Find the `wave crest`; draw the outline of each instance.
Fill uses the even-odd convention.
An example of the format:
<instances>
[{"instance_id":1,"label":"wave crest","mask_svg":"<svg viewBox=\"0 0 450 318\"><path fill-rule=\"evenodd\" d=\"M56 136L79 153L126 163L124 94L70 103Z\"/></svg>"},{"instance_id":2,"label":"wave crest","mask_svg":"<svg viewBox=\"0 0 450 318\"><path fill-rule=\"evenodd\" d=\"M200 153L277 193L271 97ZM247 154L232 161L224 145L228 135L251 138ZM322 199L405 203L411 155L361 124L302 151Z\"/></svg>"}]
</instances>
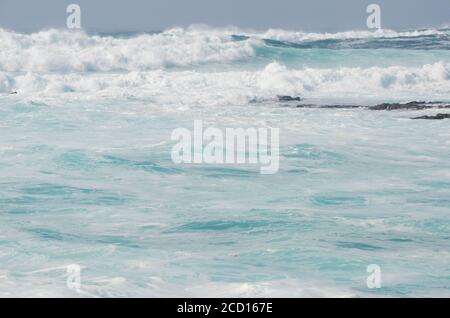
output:
<instances>
[{"instance_id":1,"label":"wave crest","mask_svg":"<svg viewBox=\"0 0 450 318\"><path fill-rule=\"evenodd\" d=\"M38 72L42 73L51 72L57 73L78 72L144 71L173 66L185 66L203 63L230 62L254 56L254 50L250 41L240 42L232 41L228 34L217 32L205 32L194 29L172 29L158 34L143 34L128 38L120 38L109 36L89 35L83 32L77 32L52 29L31 34L23 34L0 30L0 71L13 72Z\"/></svg>"},{"instance_id":2,"label":"wave crest","mask_svg":"<svg viewBox=\"0 0 450 318\"><path fill-rule=\"evenodd\" d=\"M427 30L404 32L386 30L374 31L353 31L330 34L309 33L278 30L269 30L265 32L253 32L234 29L216 29L195 26L187 28L174 28L160 33L134 35L127 37L91 35L81 32L50 30L29 34L21 34L0 29L0 93L18 91L20 97L25 94L47 96L66 94L93 97L150 97L160 103L208 104L243 104L250 99L272 97L278 95L300 95L313 98L377 96L386 99L402 98L413 99L447 99L450 91L450 69L447 50L421 52L420 59L414 60L416 55L407 55L413 60L410 64L384 64L368 63L373 57L365 51L360 54L345 54L336 59L336 50L313 50L309 55L300 50L295 52L272 47L261 51L265 43L264 39L306 41L310 40L385 37L413 37L413 42L429 42L414 37L440 36L449 32L444 30ZM397 63L403 55L390 51L382 51L380 61L391 60L397 55ZM224 63L217 67L198 68L191 66L210 63ZM233 62L246 60L246 64ZM245 36L236 36L240 33L248 34ZM171 66L177 69L166 69Z\"/></svg>"},{"instance_id":3,"label":"wave crest","mask_svg":"<svg viewBox=\"0 0 450 318\"><path fill-rule=\"evenodd\" d=\"M441 62L414 68L397 66L390 67L350 68L346 67L331 69L306 68L293 70L278 62L272 62L259 71L226 71L216 72L180 71L176 72L161 70L116 74L94 73L89 75L77 73L65 74L44 74L30 73L15 75L0 73L0 92L7 93L16 89L20 96L54 96L61 97L61 94L73 94L77 97L99 98L104 97L118 98L123 97L149 98L160 104L207 105L215 105L246 104L249 100L257 98L272 98L277 95L300 95L306 98L322 98L326 97L343 98L379 97L385 100L398 98L447 100L450 89L450 65Z\"/></svg>"},{"instance_id":4,"label":"wave crest","mask_svg":"<svg viewBox=\"0 0 450 318\"><path fill-rule=\"evenodd\" d=\"M333 33L312 33L297 31L291 31L279 29L270 29L263 33L257 33L256 36L266 39L270 39L280 41L286 41L298 43L308 41L337 40L362 39L385 38L389 39L398 38L411 38L427 36L444 36L449 34L442 30L432 29L408 31L397 31L386 29L381 29L373 31L349 31Z\"/></svg>"},{"instance_id":5,"label":"wave crest","mask_svg":"<svg viewBox=\"0 0 450 318\"><path fill-rule=\"evenodd\" d=\"M59 30L53 29L30 34L21 34L0 29L0 71L7 72L66 73L75 72L103 72L146 71L171 67L184 67L212 63L230 63L257 57L255 48L265 44L272 47L266 41L285 41L280 43L287 46L297 43L299 48L308 47L308 43L317 43L319 49L323 40L337 40L393 38L409 38L433 36L444 36L431 43L425 41L425 45L437 47L448 45L448 31L431 29L405 32L398 32L390 30L366 31L353 31L334 33L311 33L273 29L264 32L246 31L234 28L224 29L214 29L206 27L192 26L186 29L176 28L153 34L139 34L127 37L90 35L80 31ZM340 48L338 44L329 43L323 48ZM417 41L411 41L412 45L417 45ZM356 45L350 41L348 45ZM401 40L401 45L407 43Z\"/></svg>"}]
</instances>

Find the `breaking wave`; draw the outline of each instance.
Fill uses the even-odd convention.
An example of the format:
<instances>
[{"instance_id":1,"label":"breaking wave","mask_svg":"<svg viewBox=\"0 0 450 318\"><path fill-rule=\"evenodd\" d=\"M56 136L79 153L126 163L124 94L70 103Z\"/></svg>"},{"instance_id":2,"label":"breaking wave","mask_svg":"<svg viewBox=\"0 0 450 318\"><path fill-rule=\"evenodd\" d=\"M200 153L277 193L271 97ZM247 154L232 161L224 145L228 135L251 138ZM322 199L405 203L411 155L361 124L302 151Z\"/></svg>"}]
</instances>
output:
<instances>
[{"instance_id":1,"label":"breaking wave","mask_svg":"<svg viewBox=\"0 0 450 318\"><path fill-rule=\"evenodd\" d=\"M179 67L211 63L227 63L254 58L256 55L255 48L262 45L274 46L283 46L308 45L308 47L323 47L332 48L343 43L332 42L337 40L374 39L402 39L402 45L407 47L409 42L404 39L412 39L411 45L417 45L417 38L431 38L442 45L449 45L449 30L426 30L399 32L390 30L366 31L352 31L336 33L310 33L272 29L265 32L246 31L237 29L214 29L203 27L191 27L186 29L176 28L154 34L138 34L127 37L112 35L104 36L64 30L53 29L30 34L21 34L0 29L0 72L37 72L44 73L138 71L144 71L172 67ZM352 44L362 46L361 42ZM272 41L284 41L279 43Z\"/></svg>"},{"instance_id":2,"label":"breaking wave","mask_svg":"<svg viewBox=\"0 0 450 318\"><path fill-rule=\"evenodd\" d=\"M387 67L319 69L313 68L291 69L277 62L272 62L259 71L236 71L208 72L186 71L174 72L163 70L114 74L93 74L87 75L78 73L64 74L46 74L28 73L16 75L0 72L0 92L5 93L15 91L33 96L41 96L82 93L88 97L120 97L124 96L145 97L154 97L158 102L171 103L183 102L195 104L236 103L242 104L255 97L268 97L283 94L299 94L305 97L322 97L332 94L336 97L357 97L363 95L380 95L384 97L421 97L446 98L450 90L450 65L443 63L428 64L417 68L400 67L400 66Z\"/></svg>"},{"instance_id":3,"label":"breaking wave","mask_svg":"<svg viewBox=\"0 0 450 318\"><path fill-rule=\"evenodd\" d=\"M227 34L216 32L202 32L194 30L172 29L161 33L153 34L141 34L128 38L108 36L90 35L83 32L76 32L56 30L51 30L30 34L22 34L0 30L0 70L10 72L53 72L57 73L78 72L142 71L174 66L185 66L202 63L221 62L229 62L253 56L254 50L250 42L241 42L231 41Z\"/></svg>"},{"instance_id":4,"label":"breaking wave","mask_svg":"<svg viewBox=\"0 0 450 318\"><path fill-rule=\"evenodd\" d=\"M312 98L325 96L342 97L380 96L387 99L404 98L446 99L450 90L450 57L448 47L450 31L435 29L399 32L390 30L368 31L352 31L336 33L311 33L273 29L262 32L240 30L235 28L215 29L199 26L184 28L176 28L157 33L122 35L98 35L53 29L30 34L17 33L0 29L0 91L3 95L18 91L18 95L47 96L66 94L87 97L151 97L157 102L172 103L182 100L186 104L211 104L244 103L256 97L273 96L277 94L297 94ZM381 50L340 50L351 46L369 48L382 42ZM398 49L399 42L406 48L431 47L440 49L427 51ZM390 45L395 49L384 49Z\"/></svg>"}]
</instances>

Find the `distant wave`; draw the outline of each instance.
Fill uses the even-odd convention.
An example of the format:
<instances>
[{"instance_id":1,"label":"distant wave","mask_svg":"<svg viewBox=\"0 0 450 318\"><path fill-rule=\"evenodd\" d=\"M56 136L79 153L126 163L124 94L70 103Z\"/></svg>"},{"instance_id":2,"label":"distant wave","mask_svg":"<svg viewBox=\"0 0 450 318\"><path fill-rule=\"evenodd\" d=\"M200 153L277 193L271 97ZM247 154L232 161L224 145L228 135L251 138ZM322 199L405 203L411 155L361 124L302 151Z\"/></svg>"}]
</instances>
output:
<instances>
[{"instance_id":1,"label":"distant wave","mask_svg":"<svg viewBox=\"0 0 450 318\"><path fill-rule=\"evenodd\" d=\"M0 92L4 96L17 91L17 99L27 95L48 97L61 94L92 98L125 96L151 98L157 103L216 104L244 103L256 97L271 97L282 94L295 94L313 98L326 96L345 97L377 96L389 99L404 98L412 100L418 98L447 100L450 92L450 50L445 48L448 44L450 31L436 29L398 32L390 30L368 31L352 31L336 33L309 33L297 31L271 30L261 32L241 30L236 28L217 29L201 26L185 28L176 28L153 34L107 35L97 35L53 29L30 34L22 34L0 29ZM339 50L346 47L382 45L393 50ZM434 48L440 45L441 50L430 51L410 49L429 46ZM398 44L408 49L400 50Z\"/></svg>"},{"instance_id":2,"label":"distant wave","mask_svg":"<svg viewBox=\"0 0 450 318\"><path fill-rule=\"evenodd\" d=\"M21 34L0 29L0 72L26 72L49 73L142 71L174 67L184 67L212 63L230 63L254 58L257 54L256 49L261 46L273 47L322 48L377 48L381 47L432 48L450 48L449 31L436 29L401 32L389 30L367 31L353 31L334 33L311 33L273 29L264 32L246 31L233 28L227 29L215 29L204 27L191 27L186 29L176 28L153 34L140 34L124 37L89 35L83 32L75 32L54 29L30 34ZM389 38L389 42L372 41ZM355 41L358 39L365 39L368 41ZM396 38L400 42L393 42Z\"/></svg>"},{"instance_id":3,"label":"distant wave","mask_svg":"<svg viewBox=\"0 0 450 318\"><path fill-rule=\"evenodd\" d=\"M263 33L256 33L255 35L263 38L276 40L297 42L335 39L356 39L379 38L404 38L441 35L442 36L448 35L448 30L429 29L425 30L401 31L396 31L387 29L383 29L372 31L349 31L333 33L312 33L297 31L290 31L278 29L270 29Z\"/></svg>"},{"instance_id":4,"label":"distant wave","mask_svg":"<svg viewBox=\"0 0 450 318\"><path fill-rule=\"evenodd\" d=\"M87 35L83 32L74 32L59 30L51 30L30 34L21 34L0 30L0 70L10 72L54 72L59 73L72 72L142 71L172 66L185 66L194 64L216 62L229 62L244 58L254 56L254 50L250 41L242 42L232 41L229 35L217 32L202 32L194 30L173 29L157 34L143 34L128 38L117 38L110 36Z\"/></svg>"}]
</instances>

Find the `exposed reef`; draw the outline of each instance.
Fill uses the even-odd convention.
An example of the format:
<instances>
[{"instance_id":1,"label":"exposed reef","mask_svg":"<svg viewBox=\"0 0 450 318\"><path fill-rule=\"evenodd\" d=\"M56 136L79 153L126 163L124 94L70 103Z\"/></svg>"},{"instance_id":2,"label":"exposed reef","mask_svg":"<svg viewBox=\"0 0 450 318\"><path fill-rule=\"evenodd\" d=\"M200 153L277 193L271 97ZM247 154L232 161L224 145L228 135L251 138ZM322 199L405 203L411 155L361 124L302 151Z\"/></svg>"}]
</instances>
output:
<instances>
[{"instance_id":1,"label":"exposed reef","mask_svg":"<svg viewBox=\"0 0 450 318\"><path fill-rule=\"evenodd\" d=\"M437 120L450 119L450 114L438 113L440 114L434 115L429 115L423 116L412 118L413 119L420 119L433 120Z\"/></svg>"}]
</instances>

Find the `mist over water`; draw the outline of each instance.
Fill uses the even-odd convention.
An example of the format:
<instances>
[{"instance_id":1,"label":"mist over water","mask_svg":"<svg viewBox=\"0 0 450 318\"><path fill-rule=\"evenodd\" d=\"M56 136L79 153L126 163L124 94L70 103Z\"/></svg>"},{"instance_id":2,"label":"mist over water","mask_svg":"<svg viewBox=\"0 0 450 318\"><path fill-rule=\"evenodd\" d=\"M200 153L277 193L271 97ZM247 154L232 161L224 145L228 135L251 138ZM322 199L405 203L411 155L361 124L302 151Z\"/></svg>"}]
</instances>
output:
<instances>
[{"instance_id":1,"label":"mist over water","mask_svg":"<svg viewBox=\"0 0 450 318\"><path fill-rule=\"evenodd\" d=\"M311 33L283 30L252 31L234 28L218 29L198 26L149 34L91 34L54 30L23 34L0 29L0 288L0 296L80 296L66 287L66 265L79 264L82 268L82 292L89 296L450 296L449 249L450 225L450 133L448 121L422 121L409 118L446 111L442 110L371 111L367 109L335 109L297 108L295 103L277 101L277 95L301 96L301 104L372 105L385 102L436 101L450 104L450 33L449 29L357 31L334 33ZM171 162L171 131L182 126L190 129L199 118L210 127L280 127L280 171L274 175L261 175L256 167L233 165L181 165ZM371 264L381 265L384 288L373 290L366 288L366 267Z\"/></svg>"}]
</instances>

